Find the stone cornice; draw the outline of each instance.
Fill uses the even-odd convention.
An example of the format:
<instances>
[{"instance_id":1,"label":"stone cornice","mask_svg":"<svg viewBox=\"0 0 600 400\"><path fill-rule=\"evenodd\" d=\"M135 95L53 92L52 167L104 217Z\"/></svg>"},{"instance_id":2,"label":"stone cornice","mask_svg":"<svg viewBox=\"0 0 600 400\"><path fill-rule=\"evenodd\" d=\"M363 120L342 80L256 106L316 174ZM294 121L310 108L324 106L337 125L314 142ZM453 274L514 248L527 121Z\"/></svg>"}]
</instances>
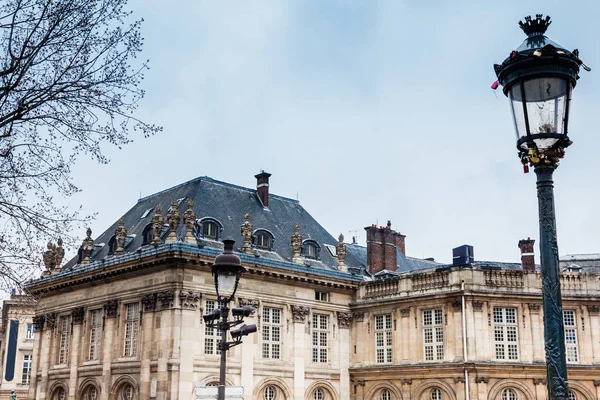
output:
<instances>
[{"instance_id":1,"label":"stone cornice","mask_svg":"<svg viewBox=\"0 0 600 400\"><path fill-rule=\"evenodd\" d=\"M221 254L216 249L201 249L185 243L176 243L161 246L157 249L152 248L141 251L134 254L130 253L107 260L98 261L86 266L76 266L75 269L29 282L26 288L33 296L38 296L70 290L74 287L97 284L98 279L117 279L121 276L135 273L152 268L167 268L175 263L178 267L191 268L204 268L208 271L216 255ZM278 280L282 279L304 283L315 284L337 289L353 291L357 289L359 277L334 271L324 271L323 273L330 276L320 275L320 270L282 261L280 266L275 266L276 262L269 260L253 259L254 263L248 263L244 254L240 254L244 266L247 270L246 276L253 275L272 278ZM208 254L197 253L202 250Z\"/></svg>"}]
</instances>

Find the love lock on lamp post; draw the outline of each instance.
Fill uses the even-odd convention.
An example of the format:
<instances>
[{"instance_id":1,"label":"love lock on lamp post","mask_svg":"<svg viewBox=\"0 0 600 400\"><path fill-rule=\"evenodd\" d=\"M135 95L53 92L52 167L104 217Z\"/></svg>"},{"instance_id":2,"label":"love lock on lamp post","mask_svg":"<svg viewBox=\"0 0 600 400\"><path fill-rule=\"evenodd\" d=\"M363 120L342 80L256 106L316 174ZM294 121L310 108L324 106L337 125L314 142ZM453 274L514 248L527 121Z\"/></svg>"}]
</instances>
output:
<instances>
[{"instance_id":1,"label":"love lock on lamp post","mask_svg":"<svg viewBox=\"0 0 600 400\"><path fill-rule=\"evenodd\" d=\"M256 325L243 325L239 328L231 331L231 335L232 341L227 341L227 332L233 327L243 323L243 318L249 316L255 309L250 306L244 306L240 308L232 308L233 321L228 321L230 309L228 307L229 302L233 299L237 289L241 275L245 270L241 264L240 258L233 253L233 247L235 240L228 238L223 241L224 245L224 250L222 254L216 257L213 265L211 269L215 282L215 287L219 308L202 317L209 328L221 330L221 340L219 344L219 348L221 357L220 364L220 376L218 392L218 400L225 400L225 384L227 351L232 347L241 344L242 337L257 331Z\"/></svg>"},{"instance_id":2,"label":"love lock on lamp post","mask_svg":"<svg viewBox=\"0 0 600 400\"><path fill-rule=\"evenodd\" d=\"M526 173L532 166L537 176L537 189L539 212L542 288L544 319L544 333L547 373L547 386L549 399L567 399L569 394L565 353L564 331L560 283L559 258L556 231L553 185L553 174L564 154L564 150L572 143L567 135L571 95L579 76L579 67L590 70L579 58L578 50L569 51L549 39L545 33L551 22L550 17L538 14L535 19L528 17L518 23L527 36L524 42L506 58L501 65L494 65L498 80L491 88L497 88L498 83L502 85L504 93L509 99L517 136L517 149Z\"/></svg>"}]
</instances>

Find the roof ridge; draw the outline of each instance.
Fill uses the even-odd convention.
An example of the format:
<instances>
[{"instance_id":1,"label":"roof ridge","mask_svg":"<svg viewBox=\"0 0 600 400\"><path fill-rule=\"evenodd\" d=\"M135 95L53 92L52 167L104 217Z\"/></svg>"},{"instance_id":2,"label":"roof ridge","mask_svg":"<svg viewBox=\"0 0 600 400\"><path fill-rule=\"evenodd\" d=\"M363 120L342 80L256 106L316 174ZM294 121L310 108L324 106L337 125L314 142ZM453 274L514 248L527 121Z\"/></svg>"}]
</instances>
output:
<instances>
[{"instance_id":1,"label":"roof ridge","mask_svg":"<svg viewBox=\"0 0 600 400\"><path fill-rule=\"evenodd\" d=\"M246 191L252 193L256 193L256 189L253 189L246 187L222 181L217 180L207 176L201 176L171 187L141 198L137 202L138 204L142 202L155 197L162 194L173 190L189 184L198 182L203 181L211 183L234 188ZM280 200L289 201L296 204L299 204L299 201L294 199L270 193L269 192L269 196Z\"/></svg>"}]
</instances>

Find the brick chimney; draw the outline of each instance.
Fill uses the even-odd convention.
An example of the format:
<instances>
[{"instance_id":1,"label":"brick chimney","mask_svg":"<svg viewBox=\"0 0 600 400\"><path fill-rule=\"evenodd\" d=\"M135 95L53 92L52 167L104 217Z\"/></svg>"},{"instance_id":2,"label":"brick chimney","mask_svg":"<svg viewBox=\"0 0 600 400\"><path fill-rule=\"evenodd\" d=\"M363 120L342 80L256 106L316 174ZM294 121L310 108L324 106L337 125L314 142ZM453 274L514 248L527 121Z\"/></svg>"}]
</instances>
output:
<instances>
[{"instance_id":1,"label":"brick chimney","mask_svg":"<svg viewBox=\"0 0 600 400\"><path fill-rule=\"evenodd\" d=\"M389 220L387 226L377 227L375 224L365 228L367 239L367 265L369 273L374 274L385 269L389 271L396 271L397 267L397 263L396 250L398 246L404 254L404 240L405 236L399 234L391 229L391 223Z\"/></svg>"},{"instance_id":2,"label":"brick chimney","mask_svg":"<svg viewBox=\"0 0 600 400\"><path fill-rule=\"evenodd\" d=\"M535 273L535 268L534 247L535 240L532 240L528 237L525 241L525 239L519 241L518 245L520 249L521 253L521 263L523 271L529 273Z\"/></svg>"},{"instance_id":3,"label":"brick chimney","mask_svg":"<svg viewBox=\"0 0 600 400\"><path fill-rule=\"evenodd\" d=\"M268 209L269 197L269 179L271 175L270 173L266 173L263 169L260 174L254 175L257 180L257 194L264 207Z\"/></svg>"}]
</instances>

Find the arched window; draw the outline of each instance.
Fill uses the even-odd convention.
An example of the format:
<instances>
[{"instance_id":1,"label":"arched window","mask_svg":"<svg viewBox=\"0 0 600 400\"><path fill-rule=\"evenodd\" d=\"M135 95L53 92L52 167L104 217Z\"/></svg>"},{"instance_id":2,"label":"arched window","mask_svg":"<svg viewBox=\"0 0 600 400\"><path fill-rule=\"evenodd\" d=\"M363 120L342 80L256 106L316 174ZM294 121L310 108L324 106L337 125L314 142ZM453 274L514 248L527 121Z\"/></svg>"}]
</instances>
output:
<instances>
[{"instance_id":1,"label":"arched window","mask_svg":"<svg viewBox=\"0 0 600 400\"><path fill-rule=\"evenodd\" d=\"M142 241L143 239L142 245L147 245L151 243L154 237L154 233L153 229L152 224L148 224L144 229L142 235Z\"/></svg>"},{"instance_id":2,"label":"arched window","mask_svg":"<svg viewBox=\"0 0 600 400\"><path fill-rule=\"evenodd\" d=\"M574 392L570 390L569 391L568 396L568 400L577 400L577 398Z\"/></svg>"},{"instance_id":3,"label":"arched window","mask_svg":"<svg viewBox=\"0 0 600 400\"><path fill-rule=\"evenodd\" d=\"M319 388L318 388L314 391L313 396L313 400L323 400L325 399L325 395L323 389Z\"/></svg>"},{"instance_id":4,"label":"arched window","mask_svg":"<svg viewBox=\"0 0 600 400\"><path fill-rule=\"evenodd\" d=\"M273 235L269 232L265 230L256 230L253 236L253 242L256 248L266 250L272 250L274 240Z\"/></svg>"},{"instance_id":5,"label":"arched window","mask_svg":"<svg viewBox=\"0 0 600 400\"><path fill-rule=\"evenodd\" d=\"M391 394L390 390L386 389L383 389L381 392L380 400L391 400Z\"/></svg>"},{"instance_id":6,"label":"arched window","mask_svg":"<svg viewBox=\"0 0 600 400\"><path fill-rule=\"evenodd\" d=\"M265 400L275 400L276 398L276 392L274 387L272 386L268 386L265 388L264 399Z\"/></svg>"},{"instance_id":7,"label":"arched window","mask_svg":"<svg viewBox=\"0 0 600 400\"><path fill-rule=\"evenodd\" d=\"M108 254L110 255L114 253L116 249L116 239L114 235L113 235L109 241L108 244L109 248L109 252Z\"/></svg>"},{"instance_id":8,"label":"arched window","mask_svg":"<svg viewBox=\"0 0 600 400\"><path fill-rule=\"evenodd\" d=\"M129 383L127 383L122 386L120 393L120 400L133 400L134 398L134 390L133 386Z\"/></svg>"},{"instance_id":9,"label":"arched window","mask_svg":"<svg viewBox=\"0 0 600 400\"><path fill-rule=\"evenodd\" d=\"M64 388L62 387L60 387L56 389L52 397L52 400L66 400L66 393Z\"/></svg>"},{"instance_id":10,"label":"arched window","mask_svg":"<svg viewBox=\"0 0 600 400\"><path fill-rule=\"evenodd\" d=\"M430 393L430 400L441 400L442 398L442 393L440 389L438 388L433 388Z\"/></svg>"},{"instance_id":11,"label":"arched window","mask_svg":"<svg viewBox=\"0 0 600 400\"><path fill-rule=\"evenodd\" d=\"M320 247L316 241L312 240L306 240L303 242L302 251L302 255L307 258L315 259L319 259Z\"/></svg>"},{"instance_id":12,"label":"arched window","mask_svg":"<svg viewBox=\"0 0 600 400\"><path fill-rule=\"evenodd\" d=\"M82 400L97 400L98 398L98 393L96 387L92 385L89 385L84 391L83 395Z\"/></svg>"},{"instance_id":13,"label":"arched window","mask_svg":"<svg viewBox=\"0 0 600 400\"><path fill-rule=\"evenodd\" d=\"M518 400L518 397L516 393L513 389L507 388L509 389L504 389L502 393L502 400Z\"/></svg>"},{"instance_id":14,"label":"arched window","mask_svg":"<svg viewBox=\"0 0 600 400\"><path fill-rule=\"evenodd\" d=\"M204 218L197 224L196 231L196 236L199 237L212 240L220 240L223 227L221 223L217 220L213 218Z\"/></svg>"}]
</instances>

